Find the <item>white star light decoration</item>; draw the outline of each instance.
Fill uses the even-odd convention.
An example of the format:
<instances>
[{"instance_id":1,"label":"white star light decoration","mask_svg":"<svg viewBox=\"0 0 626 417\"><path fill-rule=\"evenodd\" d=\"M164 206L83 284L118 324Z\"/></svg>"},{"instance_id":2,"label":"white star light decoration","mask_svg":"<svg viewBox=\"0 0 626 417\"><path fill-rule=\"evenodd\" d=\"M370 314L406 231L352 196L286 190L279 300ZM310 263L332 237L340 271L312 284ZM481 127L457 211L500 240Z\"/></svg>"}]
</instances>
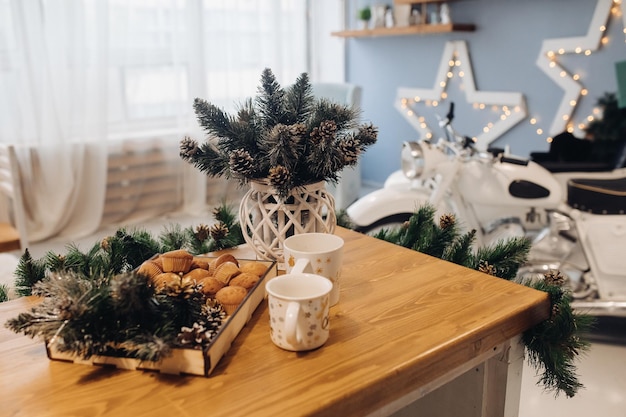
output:
<instances>
[{"instance_id":1,"label":"white star light decoration","mask_svg":"<svg viewBox=\"0 0 626 417\"><path fill-rule=\"evenodd\" d=\"M453 41L446 43L433 89L398 88L394 105L412 126L425 138L432 138L433 133L426 123L424 118L417 115L412 106L421 102L435 106L447 98L446 88L449 81L454 75L455 68L462 80L467 102L473 104L474 108L482 109L488 106L500 112L499 120L494 123L490 123L483 127L482 133L473 138L478 149L486 149L488 145L527 116L524 96L518 92L499 92L477 91L475 86L471 63L465 41Z\"/></svg>"},{"instance_id":2,"label":"white star light decoration","mask_svg":"<svg viewBox=\"0 0 626 417\"><path fill-rule=\"evenodd\" d=\"M579 82L580 78L579 74L570 74L558 61L558 57L567 53L583 54L589 56L592 52L597 50L609 40L603 35L607 28L607 23L612 13L617 15L620 11L621 0L598 0L588 31L586 36L579 37L548 39L544 40L536 64L554 81L565 90L564 95L548 133L553 136L566 130L573 133L576 127L582 132L586 124L581 123L576 126L571 119L581 96L587 95L587 91ZM624 31L626 34L626 15L622 14L624 25ZM543 134L542 129L537 129L537 135ZM593 116L586 117L587 122L593 120ZM531 124L535 124L537 119L531 118Z\"/></svg>"}]
</instances>

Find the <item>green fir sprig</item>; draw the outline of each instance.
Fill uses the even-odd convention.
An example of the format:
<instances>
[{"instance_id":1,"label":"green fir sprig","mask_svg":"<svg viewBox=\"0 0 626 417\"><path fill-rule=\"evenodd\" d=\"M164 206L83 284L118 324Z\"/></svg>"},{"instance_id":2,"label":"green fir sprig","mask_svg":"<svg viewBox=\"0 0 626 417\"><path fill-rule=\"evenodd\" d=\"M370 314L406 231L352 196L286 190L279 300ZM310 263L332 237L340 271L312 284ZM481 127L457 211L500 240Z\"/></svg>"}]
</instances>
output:
<instances>
[{"instance_id":1,"label":"green fir sprig","mask_svg":"<svg viewBox=\"0 0 626 417\"><path fill-rule=\"evenodd\" d=\"M203 254L245 243L238 220L232 208L225 202L214 209L213 214L216 223L211 227L202 224L184 228L177 224L166 226L157 237L140 228L134 229L120 228L114 234L94 243L87 251L83 251L75 244L70 242L67 246L65 255L49 251L41 259L33 259L28 249L20 258L15 273L16 278L15 283L16 293L20 296L31 295L33 286L50 274L70 272L86 277L95 276L109 276L134 270L144 261L157 254L183 248L193 254ZM211 228L219 224L220 233L211 233Z\"/></svg>"},{"instance_id":2,"label":"green fir sprig","mask_svg":"<svg viewBox=\"0 0 626 417\"><path fill-rule=\"evenodd\" d=\"M269 183L281 198L286 198L292 190L320 181L336 182L342 169L355 165L361 154L377 140L378 130L371 124L357 124L358 110L349 106L314 97L308 75L303 72L289 88L281 88L270 68L262 72L257 97L246 100L240 107L236 115L230 115L214 105L200 98L195 98L194 107L199 124L207 134L207 141L201 144L187 136L180 142L180 157L209 176L237 179L241 185L253 180Z\"/></svg>"},{"instance_id":3,"label":"green fir sprig","mask_svg":"<svg viewBox=\"0 0 626 417\"><path fill-rule=\"evenodd\" d=\"M491 246L474 249L476 230L460 233L453 215L443 215L438 224L434 220L436 210L428 204L419 208L401 227L383 229L375 233L375 237L443 259L454 263L508 280L516 279L519 267L525 263L530 249L530 241L525 238L514 238L507 240L502 240ZM539 382L549 391L554 391L556 395L563 392L568 397L574 396L583 385L579 382L576 372L575 360L588 349L589 343L585 338L594 322L591 316L574 312L571 306L572 297L563 287L563 279L558 279L558 272L549 272L544 279L523 282L523 284L548 293L551 304L551 318L524 332L522 337L528 356L529 363L541 374Z\"/></svg>"}]
</instances>

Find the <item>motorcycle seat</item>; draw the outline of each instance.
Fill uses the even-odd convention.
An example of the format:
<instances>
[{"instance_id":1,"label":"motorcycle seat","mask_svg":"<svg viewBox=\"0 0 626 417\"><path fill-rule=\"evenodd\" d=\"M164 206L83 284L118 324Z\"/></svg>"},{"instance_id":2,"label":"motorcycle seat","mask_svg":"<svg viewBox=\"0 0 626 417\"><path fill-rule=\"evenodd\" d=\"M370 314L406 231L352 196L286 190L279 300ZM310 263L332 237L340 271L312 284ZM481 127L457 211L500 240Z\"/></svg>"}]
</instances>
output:
<instances>
[{"instance_id":1,"label":"motorcycle seat","mask_svg":"<svg viewBox=\"0 0 626 417\"><path fill-rule=\"evenodd\" d=\"M567 191L568 205L577 209L595 214L626 214L626 177L623 178L609 179L570 179L567 184Z\"/></svg>"}]
</instances>

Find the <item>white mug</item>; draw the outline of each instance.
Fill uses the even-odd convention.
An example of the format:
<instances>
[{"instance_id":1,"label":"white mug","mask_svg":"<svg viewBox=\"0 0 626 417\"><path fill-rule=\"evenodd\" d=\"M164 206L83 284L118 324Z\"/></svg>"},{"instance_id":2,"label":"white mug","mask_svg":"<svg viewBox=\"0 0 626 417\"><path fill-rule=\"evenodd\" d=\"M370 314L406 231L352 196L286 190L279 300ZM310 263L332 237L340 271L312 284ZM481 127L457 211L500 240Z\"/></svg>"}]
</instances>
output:
<instances>
[{"instance_id":1,"label":"white mug","mask_svg":"<svg viewBox=\"0 0 626 417\"><path fill-rule=\"evenodd\" d=\"M330 297L330 306L336 305L339 300L340 282L339 283L342 264L344 240L338 236L326 233L303 233L288 237L283 243L283 252L284 254L286 273L295 273L306 272L320 275L327 278L333 283L333 287Z\"/></svg>"},{"instance_id":2,"label":"white mug","mask_svg":"<svg viewBox=\"0 0 626 417\"><path fill-rule=\"evenodd\" d=\"M271 339L278 347L292 351L302 351L315 349L323 345L329 337L329 295L333 285L327 278L313 274L299 273L279 276L272 279L266 283L266 290L268 294L268 300L270 320L270 331Z\"/></svg>"}]
</instances>

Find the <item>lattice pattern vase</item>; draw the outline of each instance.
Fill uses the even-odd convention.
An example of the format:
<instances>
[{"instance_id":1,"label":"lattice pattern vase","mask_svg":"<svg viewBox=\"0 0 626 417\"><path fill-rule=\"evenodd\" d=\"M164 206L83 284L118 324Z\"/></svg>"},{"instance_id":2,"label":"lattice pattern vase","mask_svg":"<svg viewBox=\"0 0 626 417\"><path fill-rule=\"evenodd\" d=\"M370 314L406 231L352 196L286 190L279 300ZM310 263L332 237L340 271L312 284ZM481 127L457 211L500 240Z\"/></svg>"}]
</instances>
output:
<instances>
[{"instance_id":1,"label":"lattice pattern vase","mask_svg":"<svg viewBox=\"0 0 626 417\"><path fill-rule=\"evenodd\" d=\"M323 233L333 233L337 222L333 196L327 192L323 181L294 189L289 197L283 200L278 196L273 188L266 182L252 181L250 185L250 189L244 196L241 202L239 212L239 219L244 239L255 251L261 259L283 262L283 253L282 243L288 237L295 234L312 232Z\"/></svg>"}]
</instances>

